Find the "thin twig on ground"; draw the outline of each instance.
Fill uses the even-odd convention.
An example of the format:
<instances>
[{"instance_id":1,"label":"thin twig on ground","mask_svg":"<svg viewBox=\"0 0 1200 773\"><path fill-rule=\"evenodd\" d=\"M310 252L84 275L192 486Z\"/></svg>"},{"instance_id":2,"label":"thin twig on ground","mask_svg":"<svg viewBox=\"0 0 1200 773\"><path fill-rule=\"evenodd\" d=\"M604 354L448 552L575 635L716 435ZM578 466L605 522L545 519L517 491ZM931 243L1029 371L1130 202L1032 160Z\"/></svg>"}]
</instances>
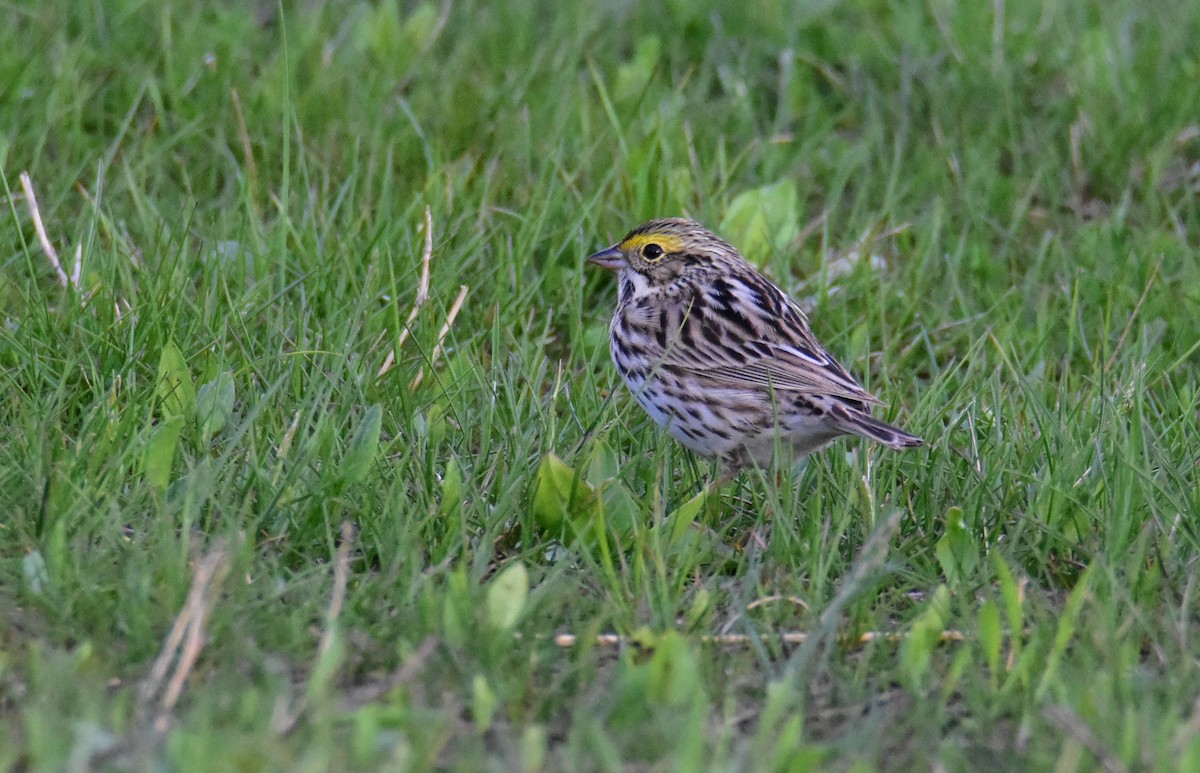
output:
<instances>
[{"instance_id":1,"label":"thin twig on ground","mask_svg":"<svg viewBox=\"0 0 1200 773\"><path fill-rule=\"evenodd\" d=\"M805 632L789 631L758 637L752 637L746 634L708 634L697 637L699 643L721 646L738 646L749 645L757 640L772 639L784 644L803 644L817 634ZM878 641L897 642L905 639L907 634L898 632L868 631L847 640L856 644L865 644ZM597 635L587 640L594 646L605 647L622 647L637 642L636 638L632 638L621 634L610 633ZM576 647L582 642L579 636L569 633L561 633L554 636L554 643L564 649ZM950 629L942 632L939 640L943 642L956 642L965 640L965 636L961 631Z\"/></svg>"}]
</instances>

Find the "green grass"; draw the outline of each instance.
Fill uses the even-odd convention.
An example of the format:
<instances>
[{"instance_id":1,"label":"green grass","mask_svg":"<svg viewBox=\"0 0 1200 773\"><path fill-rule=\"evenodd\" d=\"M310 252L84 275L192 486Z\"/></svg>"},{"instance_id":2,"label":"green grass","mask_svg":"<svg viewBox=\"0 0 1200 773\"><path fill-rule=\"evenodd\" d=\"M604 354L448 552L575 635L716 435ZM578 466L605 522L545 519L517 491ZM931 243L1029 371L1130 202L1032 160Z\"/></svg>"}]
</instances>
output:
<instances>
[{"instance_id":1,"label":"green grass","mask_svg":"<svg viewBox=\"0 0 1200 773\"><path fill-rule=\"evenodd\" d=\"M821 3L419 3L170 3L120 0L8 5L0 20L0 170L6 190L0 240L0 769L799 770L1194 770L1200 767L1198 552L1200 412L1200 6L1189 2ZM582 259L645 218L686 213L719 229L812 308L815 331L928 447L903 455L845 440L789 476L747 473L705 502L692 502L714 471L673 445L642 416L608 364L606 328L616 288ZM156 678L153 668L204 562L217 561L195 665ZM80 287L61 288L39 243L18 176L28 170L49 236L68 268L81 248ZM398 341L417 293L426 206L433 222L430 292L387 374L376 375ZM470 288L431 368L440 333L462 284ZM344 603L334 603L339 548L347 568ZM737 550L753 531L766 545Z\"/></svg>"}]
</instances>

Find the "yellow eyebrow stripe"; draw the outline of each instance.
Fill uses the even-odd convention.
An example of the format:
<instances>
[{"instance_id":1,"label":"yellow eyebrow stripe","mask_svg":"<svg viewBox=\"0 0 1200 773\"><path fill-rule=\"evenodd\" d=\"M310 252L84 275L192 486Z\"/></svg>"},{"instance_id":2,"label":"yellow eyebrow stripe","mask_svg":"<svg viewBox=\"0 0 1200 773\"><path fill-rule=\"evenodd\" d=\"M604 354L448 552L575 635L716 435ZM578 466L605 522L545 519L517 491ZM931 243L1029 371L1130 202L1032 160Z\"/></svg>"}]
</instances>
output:
<instances>
[{"instance_id":1,"label":"yellow eyebrow stripe","mask_svg":"<svg viewBox=\"0 0 1200 773\"><path fill-rule=\"evenodd\" d=\"M667 253L678 253L683 251L684 241L678 236L660 233L647 233L634 236L621 243L618 247L623 251L640 251L643 246L650 243L658 244Z\"/></svg>"}]
</instances>

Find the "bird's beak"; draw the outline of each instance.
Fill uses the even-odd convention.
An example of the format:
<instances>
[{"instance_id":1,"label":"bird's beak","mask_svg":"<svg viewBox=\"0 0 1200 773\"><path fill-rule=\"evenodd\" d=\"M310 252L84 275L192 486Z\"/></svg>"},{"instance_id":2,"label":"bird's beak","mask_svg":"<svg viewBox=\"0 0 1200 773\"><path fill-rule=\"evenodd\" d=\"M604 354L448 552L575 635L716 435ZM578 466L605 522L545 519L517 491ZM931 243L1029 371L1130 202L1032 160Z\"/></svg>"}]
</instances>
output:
<instances>
[{"instance_id":1,"label":"bird's beak","mask_svg":"<svg viewBox=\"0 0 1200 773\"><path fill-rule=\"evenodd\" d=\"M590 263L609 270L618 270L626 266L626 261L622 252L614 246L591 255L586 259Z\"/></svg>"}]
</instances>

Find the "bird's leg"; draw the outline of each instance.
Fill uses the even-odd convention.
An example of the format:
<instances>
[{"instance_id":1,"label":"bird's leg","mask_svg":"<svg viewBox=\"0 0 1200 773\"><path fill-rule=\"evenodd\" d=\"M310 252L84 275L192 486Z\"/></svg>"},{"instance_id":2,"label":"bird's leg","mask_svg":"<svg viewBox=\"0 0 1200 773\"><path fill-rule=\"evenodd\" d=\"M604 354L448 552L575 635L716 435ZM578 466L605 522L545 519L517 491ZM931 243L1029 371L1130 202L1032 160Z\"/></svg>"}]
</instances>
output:
<instances>
[{"instance_id":1,"label":"bird's leg","mask_svg":"<svg viewBox=\"0 0 1200 773\"><path fill-rule=\"evenodd\" d=\"M705 490L706 496L717 492L736 477L738 473L738 469L723 466L721 473L706 485Z\"/></svg>"},{"instance_id":2,"label":"bird's leg","mask_svg":"<svg viewBox=\"0 0 1200 773\"><path fill-rule=\"evenodd\" d=\"M731 481L747 466L752 463L744 447L738 447L719 458L720 473L716 480L711 484L712 490L719 489Z\"/></svg>"},{"instance_id":3,"label":"bird's leg","mask_svg":"<svg viewBox=\"0 0 1200 773\"><path fill-rule=\"evenodd\" d=\"M706 497L718 494L721 489L736 478L747 464L752 463L740 454L722 460L720 474L704 488ZM738 552L746 553L748 549L751 554L756 556L767 547L766 541L756 528L752 528L749 532L740 534L735 543L735 548ZM719 525L722 533L727 532L739 515L736 511L731 517Z\"/></svg>"}]
</instances>

